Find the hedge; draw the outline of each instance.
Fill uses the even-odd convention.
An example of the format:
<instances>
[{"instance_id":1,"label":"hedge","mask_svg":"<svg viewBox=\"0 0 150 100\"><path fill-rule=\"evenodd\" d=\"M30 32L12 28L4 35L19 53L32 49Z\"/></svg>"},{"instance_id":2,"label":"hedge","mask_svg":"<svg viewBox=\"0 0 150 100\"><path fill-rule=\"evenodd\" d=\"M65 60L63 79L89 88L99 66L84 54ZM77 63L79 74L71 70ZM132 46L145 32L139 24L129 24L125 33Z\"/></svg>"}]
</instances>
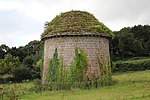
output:
<instances>
[{"instance_id":1,"label":"hedge","mask_svg":"<svg viewBox=\"0 0 150 100\"><path fill-rule=\"evenodd\" d=\"M123 61L119 61L113 62L112 71L115 72L119 72L134 71L149 70L150 70L150 58L145 58L145 59L131 60Z\"/></svg>"}]
</instances>

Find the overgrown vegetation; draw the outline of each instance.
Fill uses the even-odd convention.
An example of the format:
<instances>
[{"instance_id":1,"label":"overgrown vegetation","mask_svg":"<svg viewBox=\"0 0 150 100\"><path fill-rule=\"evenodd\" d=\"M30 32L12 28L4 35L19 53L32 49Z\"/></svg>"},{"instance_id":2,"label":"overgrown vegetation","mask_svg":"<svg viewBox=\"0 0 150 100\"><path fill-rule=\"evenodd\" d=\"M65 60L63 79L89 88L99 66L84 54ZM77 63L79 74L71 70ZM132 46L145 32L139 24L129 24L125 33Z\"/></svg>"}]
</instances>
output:
<instances>
[{"instance_id":1,"label":"overgrown vegetation","mask_svg":"<svg viewBox=\"0 0 150 100\"><path fill-rule=\"evenodd\" d=\"M58 55L57 50L56 48L55 51L53 55L53 58L49 60L49 62L48 71L46 75L47 75L46 80L46 82L44 86L49 87L49 90L58 90L67 88L66 86L69 84L68 81L69 78L67 69L65 67L63 62L63 58L61 56L59 59Z\"/></svg>"},{"instance_id":2,"label":"overgrown vegetation","mask_svg":"<svg viewBox=\"0 0 150 100\"><path fill-rule=\"evenodd\" d=\"M98 55L97 53L97 57L99 65L100 72L101 76L100 74L101 77L96 79L96 81L98 81L103 85L105 86L106 85L112 85L113 83L111 69L110 58L108 58L108 62L107 64L106 59L105 57L102 61ZM98 80L97 80L97 79L98 79Z\"/></svg>"},{"instance_id":3,"label":"overgrown vegetation","mask_svg":"<svg viewBox=\"0 0 150 100\"><path fill-rule=\"evenodd\" d=\"M47 75L47 79L44 85L40 87L45 90L45 89L52 90L67 90L65 89L69 90L73 88L95 88L107 85L111 85L112 83L111 74L110 63L107 64L106 59L101 62L101 61L98 56L99 65L101 66L99 68L101 75L97 76L95 72L95 75L90 79L89 79L87 74L88 62L86 55L86 54L82 48L75 48L75 54L74 59L72 62L71 66L65 66L63 62L63 58L61 56L59 59L58 55L57 50L56 48L52 59L49 60L49 65ZM40 90L38 85L37 85L38 89ZM40 83L39 85L41 85Z\"/></svg>"},{"instance_id":4,"label":"overgrown vegetation","mask_svg":"<svg viewBox=\"0 0 150 100\"><path fill-rule=\"evenodd\" d=\"M87 12L83 11L68 11L70 12L61 13L61 14L56 16L51 22L46 22L45 25L45 29L41 36L43 37L48 34L58 34L58 33L60 34L64 32L84 32L82 31L87 32L96 32L103 33L108 36L112 36L113 35L110 29L104 25L104 24L100 22L91 14ZM102 33L101 35L103 35Z\"/></svg>"},{"instance_id":5,"label":"overgrown vegetation","mask_svg":"<svg viewBox=\"0 0 150 100\"><path fill-rule=\"evenodd\" d=\"M72 85L74 82L82 82L86 81L87 76L86 75L88 64L87 56L83 49L81 48L75 48L75 53L74 60L73 60L69 70L70 70L70 80Z\"/></svg>"}]
</instances>

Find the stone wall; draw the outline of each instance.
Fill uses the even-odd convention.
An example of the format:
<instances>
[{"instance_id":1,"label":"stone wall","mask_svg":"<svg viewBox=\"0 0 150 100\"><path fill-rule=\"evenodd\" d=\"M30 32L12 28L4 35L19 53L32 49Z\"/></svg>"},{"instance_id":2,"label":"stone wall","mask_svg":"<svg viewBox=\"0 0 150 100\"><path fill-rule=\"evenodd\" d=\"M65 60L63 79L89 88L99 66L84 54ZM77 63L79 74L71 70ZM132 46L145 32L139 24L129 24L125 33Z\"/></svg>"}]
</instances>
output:
<instances>
[{"instance_id":1,"label":"stone wall","mask_svg":"<svg viewBox=\"0 0 150 100\"><path fill-rule=\"evenodd\" d=\"M56 37L50 38L45 40L44 47L44 62L43 75L42 80L43 84L46 78L46 75L48 67L48 62L51 57L52 59L55 49L56 48L57 48L59 56L63 56L64 62L65 65L69 66L73 60L74 56L74 51L75 47L78 47L83 48L87 55L88 61L88 71L87 73L90 78L93 72L94 74L96 71L96 75L99 75L99 66L96 54L97 52L99 56L102 60L105 57L107 59L109 55L109 40L107 38L95 36L76 36L72 37L74 36L69 36L67 37Z\"/></svg>"}]
</instances>

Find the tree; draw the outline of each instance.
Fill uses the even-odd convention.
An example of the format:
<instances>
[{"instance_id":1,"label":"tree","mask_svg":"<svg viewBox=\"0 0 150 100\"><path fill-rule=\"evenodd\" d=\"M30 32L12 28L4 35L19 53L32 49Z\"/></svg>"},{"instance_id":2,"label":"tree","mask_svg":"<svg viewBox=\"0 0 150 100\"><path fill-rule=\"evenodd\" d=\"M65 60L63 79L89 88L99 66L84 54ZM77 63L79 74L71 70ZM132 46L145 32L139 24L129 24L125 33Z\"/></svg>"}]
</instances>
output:
<instances>
[{"instance_id":1,"label":"tree","mask_svg":"<svg viewBox=\"0 0 150 100\"><path fill-rule=\"evenodd\" d=\"M86 54L83 49L79 48L76 47L75 50L75 56L73 61L70 67L70 72L71 70L70 75L71 73L71 78L72 82L83 82L84 81L86 76L85 77L87 70L88 63L87 59Z\"/></svg>"},{"instance_id":2,"label":"tree","mask_svg":"<svg viewBox=\"0 0 150 100\"><path fill-rule=\"evenodd\" d=\"M59 65L59 60L57 50L57 49L56 47L54 54L53 53L53 58L49 60L49 64L47 77L47 81L50 82L57 82L58 78L58 74L59 70L58 72L59 67L58 69Z\"/></svg>"},{"instance_id":3,"label":"tree","mask_svg":"<svg viewBox=\"0 0 150 100\"><path fill-rule=\"evenodd\" d=\"M21 66L17 68L16 68L13 73L12 73L15 80L15 81L20 82L24 80L31 79L32 79L32 76L30 68Z\"/></svg>"},{"instance_id":4,"label":"tree","mask_svg":"<svg viewBox=\"0 0 150 100\"><path fill-rule=\"evenodd\" d=\"M40 49L40 41L35 40L30 42L23 48L26 50L27 55L33 55L37 54Z\"/></svg>"},{"instance_id":5,"label":"tree","mask_svg":"<svg viewBox=\"0 0 150 100\"><path fill-rule=\"evenodd\" d=\"M39 74L39 78L41 78L42 74L43 64L43 60L41 58L40 60L36 62L36 67L35 65L36 72L40 73Z\"/></svg>"},{"instance_id":6,"label":"tree","mask_svg":"<svg viewBox=\"0 0 150 100\"><path fill-rule=\"evenodd\" d=\"M44 49L43 43L44 45L43 41L39 41L35 40L30 42L25 46L20 46L19 48L15 47L10 48L4 44L3 43L0 47L0 74L12 74L14 70L20 66L27 67L29 68L31 72L32 78L40 78L41 68L37 67L36 63L37 63L40 59L43 60L43 47Z\"/></svg>"},{"instance_id":7,"label":"tree","mask_svg":"<svg viewBox=\"0 0 150 100\"><path fill-rule=\"evenodd\" d=\"M130 57L134 57L145 56L147 57L150 56L150 26L148 25L141 26L143 25L136 25L138 26L131 27L127 27L123 28L119 31L114 32L115 36L111 41L111 45L110 47L112 48L110 48L113 59L122 59Z\"/></svg>"},{"instance_id":8,"label":"tree","mask_svg":"<svg viewBox=\"0 0 150 100\"><path fill-rule=\"evenodd\" d=\"M34 60L33 55L29 56L26 56L23 61L23 63L26 67L33 68L34 64L35 64Z\"/></svg>"},{"instance_id":9,"label":"tree","mask_svg":"<svg viewBox=\"0 0 150 100\"><path fill-rule=\"evenodd\" d=\"M0 65L0 74L12 74L15 69L20 66L20 62L18 57L14 57L10 54L6 54L8 55L5 55L4 59L1 59L0 62L1 62Z\"/></svg>"},{"instance_id":10,"label":"tree","mask_svg":"<svg viewBox=\"0 0 150 100\"><path fill-rule=\"evenodd\" d=\"M4 57L7 53L7 52L10 48L4 44L3 43L0 47L0 59L4 59Z\"/></svg>"}]
</instances>

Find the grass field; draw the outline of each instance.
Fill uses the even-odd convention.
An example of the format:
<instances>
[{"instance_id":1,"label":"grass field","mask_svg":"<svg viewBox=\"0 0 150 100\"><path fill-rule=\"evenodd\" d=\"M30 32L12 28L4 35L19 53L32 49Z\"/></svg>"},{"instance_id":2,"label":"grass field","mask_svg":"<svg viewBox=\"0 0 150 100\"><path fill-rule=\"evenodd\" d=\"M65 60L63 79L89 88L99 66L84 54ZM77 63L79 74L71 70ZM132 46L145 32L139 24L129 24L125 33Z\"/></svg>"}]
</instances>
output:
<instances>
[{"instance_id":1,"label":"grass field","mask_svg":"<svg viewBox=\"0 0 150 100\"><path fill-rule=\"evenodd\" d=\"M18 84L3 84L3 86L10 87L19 86L21 87L19 91L19 89L17 90L16 88L16 92L20 93L19 98L19 100L150 100L150 70L145 70L147 71L128 72L124 73L117 73L113 75L113 79L118 81L115 85L106 87L98 88L99 89L82 90L78 89L70 91L56 91L50 92L52 91L46 91L39 93L35 93L27 92L27 89L32 86L33 86L33 82L29 82Z\"/></svg>"}]
</instances>

